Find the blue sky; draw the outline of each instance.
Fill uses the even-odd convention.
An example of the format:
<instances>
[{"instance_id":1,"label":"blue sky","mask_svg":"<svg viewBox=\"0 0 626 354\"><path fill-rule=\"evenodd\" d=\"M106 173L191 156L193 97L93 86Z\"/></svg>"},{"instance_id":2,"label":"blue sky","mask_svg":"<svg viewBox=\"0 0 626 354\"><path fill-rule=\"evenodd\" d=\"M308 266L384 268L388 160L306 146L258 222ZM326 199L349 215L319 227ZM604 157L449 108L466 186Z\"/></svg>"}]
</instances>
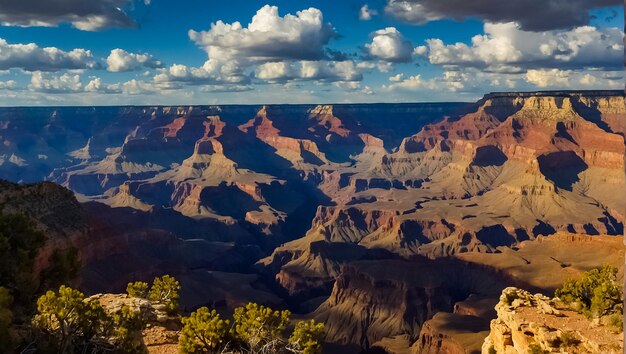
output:
<instances>
[{"instance_id":1,"label":"blue sky","mask_svg":"<svg viewBox=\"0 0 626 354\"><path fill-rule=\"evenodd\" d=\"M6 0L0 2L0 105L181 104L466 101L474 100L487 92L521 90L623 88L623 8L612 1L574 0L568 2L572 10L558 12L558 22L548 9L540 17L533 6L546 6L563 0L512 0L494 10L490 4L498 0L482 0L471 6L460 0L357 0L277 1L233 0L229 1L197 0L93 0L93 8L77 0L49 0L46 10L39 0L25 0L22 5ZM224 24L219 28L211 28L218 20Z\"/></svg>"}]
</instances>

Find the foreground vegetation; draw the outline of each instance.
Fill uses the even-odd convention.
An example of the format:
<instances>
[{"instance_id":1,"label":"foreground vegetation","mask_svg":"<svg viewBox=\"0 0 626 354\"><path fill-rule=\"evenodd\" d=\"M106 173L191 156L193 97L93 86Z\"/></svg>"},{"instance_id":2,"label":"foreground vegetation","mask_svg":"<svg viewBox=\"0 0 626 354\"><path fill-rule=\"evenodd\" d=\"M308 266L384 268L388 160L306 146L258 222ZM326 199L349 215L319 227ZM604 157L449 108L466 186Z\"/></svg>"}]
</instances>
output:
<instances>
[{"instance_id":1,"label":"foreground vegetation","mask_svg":"<svg viewBox=\"0 0 626 354\"><path fill-rule=\"evenodd\" d=\"M556 290L555 295L574 309L590 318L599 319L605 318L609 324L622 328L622 323L623 303L622 288L622 284L617 281L617 268L609 266L604 266L599 269L593 269L584 273L580 279L573 279L566 281L562 287Z\"/></svg>"},{"instance_id":2,"label":"foreground vegetation","mask_svg":"<svg viewBox=\"0 0 626 354\"><path fill-rule=\"evenodd\" d=\"M142 331L146 326L148 320L142 310L125 305L113 310L103 307L96 298L86 298L83 293L75 289L62 285L55 291L49 290L37 300L37 309L27 330L16 331L12 324L11 297L6 289L0 287L0 343L11 343L14 350L20 343L22 352L53 353L147 353L142 336ZM179 281L168 275L155 278L151 286L140 281L128 284L128 296L147 300L152 306L160 308L169 315L168 319L181 325L179 340L179 353L287 353L320 354L325 326L312 320L297 322L289 338L284 335L290 323L290 312L286 310L279 311L253 303L235 309L231 320L222 318L216 311L203 307L185 317L178 316Z\"/></svg>"},{"instance_id":3,"label":"foreground vegetation","mask_svg":"<svg viewBox=\"0 0 626 354\"><path fill-rule=\"evenodd\" d=\"M0 214L0 352L45 353L140 353L147 352L141 335L148 322L155 318L146 318L145 308L123 304L119 306L105 308L96 297L87 297L80 291L69 286L79 270L78 253L76 249L55 250L49 258L47 268L36 269L35 259L45 242L45 236L33 226L32 221L21 215L6 215ZM298 322L288 336L287 329L291 324L289 310L280 311L252 303L234 310L228 319L221 317L216 311L203 307L185 317L179 316L180 283L173 277L166 275L153 279L152 284L144 282L134 282L127 284L128 297L145 300L142 304L162 312L164 317L180 329L179 348L181 353L291 353L314 354L321 352L321 344L325 326L314 321Z\"/></svg>"},{"instance_id":4,"label":"foreground vegetation","mask_svg":"<svg viewBox=\"0 0 626 354\"><path fill-rule=\"evenodd\" d=\"M228 319L222 319L216 311L203 307L194 312L188 317L182 319L183 327L179 340L179 348L181 353L223 353L227 352L242 353L291 353L314 354L322 353L321 345L324 334L324 325L313 320L298 322L289 339L284 339L284 332L290 321L290 312L286 310L281 311L275 310L249 302L245 307L235 308L232 325Z\"/></svg>"},{"instance_id":5,"label":"foreground vegetation","mask_svg":"<svg viewBox=\"0 0 626 354\"><path fill-rule=\"evenodd\" d=\"M284 337L286 330L290 323L291 313L287 310L276 310L250 302L246 306L235 308L231 320L222 318L215 309L202 307L189 315L180 319L182 326L179 338L179 353L266 353L270 354L289 353L316 354L321 353L321 345L324 334L324 325L311 320L298 322L289 338ZM167 275L155 279L151 288L144 282L128 283L127 292L130 296L149 300L164 305L166 312L174 316L178 308L178 302L180 285L174 278Z\"/></svg>"}]
</instances>

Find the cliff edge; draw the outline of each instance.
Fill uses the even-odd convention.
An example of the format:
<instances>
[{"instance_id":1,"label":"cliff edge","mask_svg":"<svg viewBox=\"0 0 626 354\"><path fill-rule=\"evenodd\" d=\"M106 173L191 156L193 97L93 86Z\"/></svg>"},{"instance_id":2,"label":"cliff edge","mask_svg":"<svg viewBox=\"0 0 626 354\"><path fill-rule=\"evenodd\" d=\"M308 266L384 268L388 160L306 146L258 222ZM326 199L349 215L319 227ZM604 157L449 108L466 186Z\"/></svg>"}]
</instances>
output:
<instances>
[{"instance_id":1,"label":"cliff edge","mask_svg":"<svg viewBox=\"0 0 626 354\"><path fill-rule=\"evenodd\" d=\"M485 340L482 347L482 354L505 353L509 354L544 353L622 353L623 349L623 340L621 330L614 326L601 324L571 310L556 298L549 298L540 294L533 295L526 291L512 287L505 288L496 307L497 318L491 321L489 335Z\"/></svg>"}]
</instances>

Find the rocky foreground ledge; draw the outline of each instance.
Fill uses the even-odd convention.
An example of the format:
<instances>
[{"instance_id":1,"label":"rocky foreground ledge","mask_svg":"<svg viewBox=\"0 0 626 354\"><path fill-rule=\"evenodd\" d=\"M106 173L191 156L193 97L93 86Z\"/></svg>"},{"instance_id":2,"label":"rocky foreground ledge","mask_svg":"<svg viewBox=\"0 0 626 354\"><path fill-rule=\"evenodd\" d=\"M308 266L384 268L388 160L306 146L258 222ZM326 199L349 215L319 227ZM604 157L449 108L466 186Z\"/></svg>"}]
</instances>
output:
<instances>
[{"instance_id":1,"label":"rocky foreground ledge","mask_svg":"<svg viewBox=\"0 0 626 354\"><path fill-rule=\"evenodd\" d=\"M512 287L505 288L496 307L497 318L491 321L489 336L485 339L482 349L482 354L504 353L508 354L545 353L596 353L611 354L623 353L623 336L620 330L611 326L601 324L571 310L556 298L552 299L540 294L533 295L526 291Z\"/></svg>"},{"instance_id":2,"label":"rocky foreground ledge","mask_svg":"<svg viewBox=\"0 0 626 354\"><path fill-rule=\"evenodd\" d=\"M177 316L168 315L165 310L165 305L159 304L146 299L131 297L125 294L108 294L97 294L90 297L90 299L98 300L105 310L109 313L115 313L121 310L122 306L128 306L134 312L141 315L141 317L145 322L145 327L141 333L141 337L136 339L144 344L148 354L174 354L178 353L178 338L181 328L180 321Z\"/></svg>"}]
</instances>

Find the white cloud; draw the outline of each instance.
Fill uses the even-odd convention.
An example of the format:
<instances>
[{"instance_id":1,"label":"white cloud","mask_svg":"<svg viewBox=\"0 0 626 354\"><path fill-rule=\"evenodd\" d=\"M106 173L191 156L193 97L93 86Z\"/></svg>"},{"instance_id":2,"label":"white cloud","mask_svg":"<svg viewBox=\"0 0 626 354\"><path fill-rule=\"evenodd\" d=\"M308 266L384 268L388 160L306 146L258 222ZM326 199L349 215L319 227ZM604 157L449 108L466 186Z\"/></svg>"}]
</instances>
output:
<instances>
[{"instance_id":1,"label":"white cloud","mask_svg":"<svg viewBox=\"0 0 626 354\"><path fill-rule=\"evenodd\" d=\"M367 95L372 95L375 93L374 92L371 87L366 85L362 86L359 82L351 81L348 82L342 81L338 82L333 83L335 86L340 88L345 91L352 92L358 92Z\"/></svg>"},{"instance_id":2,"label":"white cloud","mask_svg":"<svg viewBox=\"0 0 626 354\"><path fill-rule=\"evenodd\" d=\"M111 72L121 72L138 70L144 67L151 68L158 68L162 66L161 62L155 59L150 54L134 54L118 48L112 50L106 60L107 64L107 70Z\"/></svg>"},{"instance_id":3,"label":"white cloud","mask_svg":"<svg viewBox=\"0 0 626 354\"><path fill-rule=\"evenodd\" d=\"M585 74L579 79L579 83L582 85L587 86L592 86L596 84L597 84L598 80L596 77L590 74Z\"/></svg>"},{"instance_id":4,"label":"white cloud","mask_svg":"<svg viewBox=\"0 0 626 354\"><path fill-rule=\"evenodd\" d=\"M572 70L549 69L547 70L528 70L525 76L525 80L539 88L544 89L580 89L581 86L587 89L613 89L624 88L623 76L619 78L619 72L611 72L618 75L616 80L612 75L608 76L604 72L592 71L587 72Z\"/></svg>"},{"instance_id":5,"label":"white cloud","mask_svg":"<svg viewBox=\"0 0 626 354\"><path fill-rule=\"evenodd\" d=\"M372 19L372 17L378 15L378 11L374 9L370 9L368 4L365 4L360 8L359 13L359 19L364 21L368 21Z\"/></svg>"},{"instance_id":6,"label":"white cloud","mask_svg":"<svg viewBox=\"0 0 626 354\"><path fill-rule=\"evenodd\" d=\"M395 27L390 27L373 32L371 35L373 41L365 45L365 49L368 55L374 58L390 62L407 62L411 61L413 49L411 42L406 39Z\"/></svg>"},{"instance_id":7,"label":"white cloud","mask_svg":"<svg viewBox=\"0 0 626 354\"><path fill-rule=\"evenodd\" d=\"M272 81L275 80L293 79L297 76L299 76L291 62L271 62L260 65L256 70L256 77L262 80Z\"/></svg>"},{"instance_id":8,"label":"white cloud","mask_svg":"<svg viewBox=\"0 0 626 354\"><path fill-rule=\"evenodd\" d=\"M430 89L428 90L436 89L438 85L435 80L427 80L423 79L421 75L417 74L418 75L411 76L405 79L394 76L390 77L391 84L381 86L385 90L408 90L412 91L417 90Z\"/></svg>"},{"instance_id":9,"label":"white cloud","mask_svg":"<svg viewBox=\"0 0 626 354\"><path fill-rule=\"evenodd\" d=\"M93 77L84 87L84 92L97 93L105 93L109 94L122 93L123 91L120 84L103 84L101 78L97 77Z\"/></svg>"},{"instance_id":10,"label":"white cloud","mask_svg":"<svg viewBox=\"0 0 626 354\"><path fill-rule=\"evenodd\" d=\"M342 81L346 82L362 80L362 75L354 61L323 61L272 62L259 65L255 72L255 77L261 80L272 82L279 82L295 80L306 80L328 82Z\"/></svg>"},{"instance_id":11,"label":"white cloud","mask_svg":"<svg viewBox=\"0 0 626 354\"><path fill-rule=\"evenodd\" d=\"M163 69L154 77L154 81L161 84L174 83L183 83L195 85L232 84L246 84L250 81L249 77L243 74L243 70L236 62L222 63L216 60L209 59L200 67L190 67L180 64L176 64L172 65L168 68Z\"/></svg>"},{"instance_id":12,"label":"white cloud","mask_svg":"<svg viewBox=\"0 0 626 354\"><path fill-rule=\"evenodd\" d=\"M157 93L158 89L154 84L140 80L133 79L119 85L121 89L124 94L135 95L151 93Z\"/></svg>"},{"instance_id":13,"label":"white cloud","mask_svg":"<svg viewBox=\"0 0 626 354\"><path fill-rule=\"evenodd\" d=\"M102 82L100 78L94 78L86 85L85 86L84 91L87 92L99 92L102 88Z\"/></svg>"},{"instance_id":14,"label":"white cloud","mask_svg":"<svg viewBox=\"0 0 626 354\"><path fill-rule=\"evenodd\" d=\"M12 80L8 80L6 81L0 81L0 89L9 90L13 90L17 88L17 84L16 81Z\"/></svg>"},{"instance_id":15,"label":"white cloud","mask_svg":"<svg viewBox=\"0 0 626 354\"><path fill-rule=\"evenodd\" d=\"M390 71L393 67L393 63L379 60L379 61L374 62L370 61L360 61L356 64L358 69L362 69L371 71L371 70L375 69L379 71L380 72L386 73Z\"/></svg>"},{"instance_id":16,"label":"white cloud","mask_svg":"<svg viewBox=\"0 0 626 354\"><path fill-rule=\"evenodd\" d=\"M446 44L440 39L427 39L429 61L433 64L464 67L470 66L480 68L488 71L507 72L522 72L528 69L539 69L556 68L565 69L588 68L613 68L623 65L623 32L616 28L599 29L591 26L584 26L565 31L530 32L521 30L517 24L513 23L494 24L486 23L484 27L485 35L477 35L472 38L472 44L468 45L464 43ZM426 52L426 49L419 49L420 52Z\"/></svg>"},{"instance_id":17,"label":"white cloud","mask_svg":"<svg viewBox=\"0 0 626 354\"><path fill-rule=\"evenodd\" d=\"M94 59L92 54L89 50L81 49L74 49L70 51L64 51L55 47L47 47L43 48L34 43L22 44L10 44L5 40L0 38L0 70L15 68L19 68L28 71L57 71L61 69L80 69L97 68L98 64Z\"/></svg>"},{"instance_id":18,"label":"white cloud","mask_svg":"<svg viewBox=\"0 0 626 354\"><path fill-rule=\"evenodd\" d=\"M393 76L389 77L389 80L393 82L399 82L403 80L404 76L404 74L403 73L399 73Z\"/></svg>"},{"instance_id":19,"label":"white cloud","mask_svg":"<svg viewBox=\"0 0 626 354\"><path fill-rule=\"evenodd\" d=\"M164 90L168 89L167 85L140 80L132 79L128 81L109 84L104 83L100 77L91 77L88 83L84 86L79 75L74 75L67 73L60 75L48 74L40 72L33 72L31 76L31 81L28 87L31 92L39 92L51 94L80 93L105 94L121 94L130 95L153 94L161 94Z\"/></svg>"},{"instance_id":20,"label":"white cloud","mask_svg":"<svg viewBox=\"0 0 626 354\"><path fill-rule=\"evenodd\" d=\"M318 72L327 71L338 72L336 76L348 76L343 64L327 64L336 62L324 60L328 50L325 46L337 34L332 26L324 21L322 12L314 7L300 11L294 15L288 14L281 17L277 7L267 5L258 10L246 28L239 21L229 24L219 21L211 24L211 28L206 31L189 31L189 38L208 53L208 60L200 67L192 67L176 64L162 70L154 78L154 82L159 84L172 83L214 86L220 88L225 85L232 85L234 90L246 87L251 82L250 75L253 71L257 78L266 81L287 81L297 79L320 80L332 78L331 73L321 74L316 77L309 77L304 74L304 68L315 64L306 63L315 60L320 60L325 64L319 64Z\"/></svg>"},{"instance_id":21,"label":"white cloud","mask_svg":"<svg viewBox=\"0 0 626 354\"><path fill-rule=\"evenodd\" d=\"M529 70L526 74L526 80L540 88L544 88L552 85L567 86L569 85L569 81L568 77L571 71L567 71L556 69L552 69L548 70Z\"/></svg>"},{"instance_id":22,"label":"white cloud","mask_svg":"<svg viewBox=\"0 0 626 354\"><path fill-rule=\"evenodd\" d=\"M82 85L79 75L71 75L67 73L59 76L55 75L45 74L39 71L37 71L32 73L29 88L32 91L51 93L74 93L82 91Z\"/></svg>"},{"instance_id":23,"label":"white cloud","mask_svg":"<svg viewBox=\"0 0 626 354\"><path fill-rule=\"evenodd\" d=\"M311 8L297 12L296 15L288 14L280 17L276 6L264 5L253 17L247 28L242 26L240 22L229 24L219 21L212 23L210 30L197 32L193 30L188 31L190 39L206 50L210 59L225 61L229 59L257 62L267 62L291 59L298 60L312 60L324 58L324 46L337 35L333 27L324 21L322 12L315 8Z\"/></svg>"},{"instance_id":24,"label":"white cloud","mask_svg":"<svg viewBox=\"0 0 626 354\"><path fill-rule=\"evenodd\" d=\"M415 48L414 49L413 54L420 57L426 57L428 53L428 47L423 45Z\"/></svg>"},{"instance_id":25,"label":"white cloud","mask_svg":"<svg viewBox=\"0 0 626 354\"><path fill-rule=\"evenodd\" d=\"M330 61L303 61L301 64L301 75L302 79L329 81L358 81L362 80L362 74L358 71L354 61L340 61L336 62Z\"/></svg>"}]
</instances>

